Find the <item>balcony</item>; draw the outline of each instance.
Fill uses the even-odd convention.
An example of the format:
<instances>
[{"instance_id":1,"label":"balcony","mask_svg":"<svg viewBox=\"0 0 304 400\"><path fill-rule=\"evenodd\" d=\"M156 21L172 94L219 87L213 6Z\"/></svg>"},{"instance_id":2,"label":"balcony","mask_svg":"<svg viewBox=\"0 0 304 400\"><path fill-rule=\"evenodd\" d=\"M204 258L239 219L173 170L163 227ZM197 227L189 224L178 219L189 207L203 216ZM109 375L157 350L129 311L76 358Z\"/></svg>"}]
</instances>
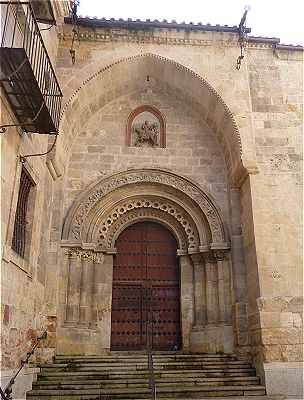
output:
<instances>
[{"instance_id":1,"label":"balcony","mask_svg":"<svg viewBox=\"0 0 304 400\"><path fill-rule=\"evenodd\" d=\"M52 25L55 25L56 23L53 11L50 0L31 0L31 5L33 9L36 20L39 22Z\"/></svg>"},{"instance_id":2,"label":"balcony","mask_svg":"<svg viewBox=\"0 0 304 400\"><path fill-rule=\"evenodd\" d=\"M0 54L0 84L17 119L24 130L28 132L51 134L57 134L58 130L62 96L61 91L38 26L32 6L29 2L0 2L1 20L1 30L0 39L1 43Z\"/></svg>"}]
</instances>

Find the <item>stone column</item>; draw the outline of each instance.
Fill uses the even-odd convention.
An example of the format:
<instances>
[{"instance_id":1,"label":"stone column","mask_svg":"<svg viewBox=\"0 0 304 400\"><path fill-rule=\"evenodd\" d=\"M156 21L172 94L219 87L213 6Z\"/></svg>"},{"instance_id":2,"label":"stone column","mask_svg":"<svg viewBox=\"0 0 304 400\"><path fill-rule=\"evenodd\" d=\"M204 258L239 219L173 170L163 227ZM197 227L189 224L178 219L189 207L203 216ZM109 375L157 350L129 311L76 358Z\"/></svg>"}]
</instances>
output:
<instances>
[{"instance_id":1,"label":"stone column","mask_svg":"<svg viewBox=\"0 0 304 400\"><path fill-rule=\"evenodd\" d=\"M244 253L243 236L241 221L241 211L240 190L237 188L230 188L230 198L231 220L231 250L232 272L233 295L234 293L233 304L234 328L235 330L236 342L238 346L247 346L248 344L247 306L248 298L247 291L246 272L245 257Z\"/></svg>"},{"instance_id":2,"label":"stone column","mask_svg":"<svg viewBox=\"0 0 304 400\"><path fill-rule=\"evenodd\" d=\"M179 258L180 267L181 285L181 319L182 333L183 351L189 351L190 347L190 331L193 323L194 317L194 299L193 276L193 269L189 255L180 255Z\"/></svg>"},{"instance_id":3,"label":"stone column","mask_svg":"<svg viewBox=\"0 0 304 400\"><path fill-rule=\"evenodd\" d=\"M206 301L207 319L207 324L217 324L219 321L219 304L218 281L217 260L213 257L212 253L208 253L205 257L206 279L206 295L207 303Z\"/></svg>"},{"instance_id":4,"label":"stone column","mask_svg":"<svg viewBox=\"0 0 304 400\"><path fill-rule=\"evenodd\" d=\"M193 263L194 275L193 273L194 281L194 327L196 328L201 327L205 325L207 320L206 311L206 297L205 274L205 268L202 256L201 254L192 254L191 257Z\"/></svg>"},{"instance_id":5,"label":"stone column","mask_svg":"<svg viewBox=\"0 0 304 400\"><path fill-rule=\"evenodd\" d=\"M62 325L67 319L67 311L68 289L69 275L70 263L71 251L68 249L62 249L62 258L63 260L60 267L59 272L58 286L59 290L58 292L59 296L58 300L59 306L57 313L58 320Z\"/></svg>"},{"instance_id":6,"label":"stone column","mask_svg":"<svg viewBox=\"0 0 304 400\"><path fill-rule=\"evenodd\" d=\"M224 251L220 250L214 251L214 255L217 261L218 279L218 288L219 310L219 322L224 323L231 323L231 292L230 281L231 283L230 276L230 266L228 260L226 259L226 255Z\"/></svg>"},{"instance_id":7,"label":"stone column","mask_svg":"<svg viewBox=\"0 0 304 400\"><path fill-rule=\"evenodd\" d=\"M80 304L80 323L87 325L90 325L92 318L92 307L93 287L94 265L94 256L92 252L84 252L82 258L82 276L81 281Z\"/></svg>"},{"instance_id":8,"label":"stone column","mask_svg":"<svg viewBox=\"0 0 304 400\"><path fill-rule=\"evenodd\" d=\"M102 279L102 265L104 260L103 255L104 254L100 254L95 258L94 256L93 273L93 278L92 299L92 305L91 310L92 324L96 327L98 319L98 312L99 304L102 300L102 289L101 285Z\"/></svg>"},{"instance_id":9,"label":"stone column","mask_svg":"<svg viewBox=\"0 0 304 400\"><path fill-rule=\"evenodd\" d=\"M81 280L82 266L81 251L77 250L72 250L70 254L68 287L67 294L67 308L66 321L69 322L77 324L79 321L80 292Z\"/></svg>"},{"instance_id":10,"label":"stone column","mask_svg":"<svg viewBox=\"0 0 304 400\"><path fill-rule=\"evenodd\" d=\"M111 317L112 295L113 273L113 254L98 254L95 259L94 284L93 307L93 313L96 318L96 323L100 333L100 348L103 350L110 350L111 338Z\"/></svg>"},{"instance_id":11,"label":"stone column","mask_svg":"<svg viewBox=\"0 0 304 400\"><path fill-rule=\"evenodd\" d=\"M223 264L224 287L225 300L226 318L225 322L229 324L232 324L232 295L233 291L232 282L232 275L231 262L230 255L226 255L226 256L222 262Z\"/></svg>"}]
</instances>

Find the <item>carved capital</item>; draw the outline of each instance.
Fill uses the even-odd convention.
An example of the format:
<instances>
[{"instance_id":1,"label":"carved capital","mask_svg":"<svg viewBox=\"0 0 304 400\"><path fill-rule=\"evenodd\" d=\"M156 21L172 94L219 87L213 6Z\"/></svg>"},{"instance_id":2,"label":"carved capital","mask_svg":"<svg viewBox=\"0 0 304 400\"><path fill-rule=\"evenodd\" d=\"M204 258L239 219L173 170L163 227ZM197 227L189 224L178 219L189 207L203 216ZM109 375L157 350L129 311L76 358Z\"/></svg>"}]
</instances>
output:
<instances>
[{"instance_id":1,"label":"carved capital","mask_svg":"<svg viewBox=\"0 0 304 400\"><path fill-rule=\"evenodd\" d=\"M216 249L218 250L213 250L204 254L204 259L206 263L217 263L217 261L222 261L226 258L228 253L228 249Z\"/></svg>"},{"instance_id":2,"label":"carved capital","mask_svg":"<svg viewBox=\"0 0 304 400\"><path fill-rule=\"evenodd\" d=\"M77 258L77 259L81 258L82 252L81 254L81 249L79 248L70 248L66 250L65 251L65 256L68 258Z\"/></svg>"},{"instance_id":3,"label":"carved capital","mask_svg":"<svg viewBox=\"0 0 304 400\"><path fill-rule=\"evenodd\" d=\"M223 249L219 249L217 250L213 250L213 256L216 260L217 261L222 261L227 257L228 251L229 250Z\"/></svg>"},{"instance_id":4,"label":"carved capital","mask_svg":"<svg viewBox=\"0 0 304 400\"><path fill-rule=\"evenodd\" d=\"M104 259L104 254L100 252L96 253L93 251L88 250L84 250L80 248L70 248L66 250L65 249L64 256L68 258L76 258L80 260L86 261L90 261L103 264Z\"/></svg>"},{"instance_id":5,"label":"carved capital","mask_svg":"<svg viewBox=\"0 0 304 400\"><path fill-rule=\"evenodd\" d=\"M99 264L103 264L104 260L104 254L102 253L95 253L94 256L94 262Z\"/></svg>"},{"instance_id":6,"label":"carved capital","mask_svg":"<svg viewBox=\"0 0 304 400\"><path fill-rule=\"evenodd\" d=\"M216 259L214 256L214 255L213 251L209 251L209 252L204 253L204 259L205 263L211 264L215 264L217 260Z\"/></svg>"},{"instance_id":7,"label":"carved capital","mask_svg":"<svg viewBox=\"0 0 304 400\"><path fill-rule=\"evenodd\" d=\"M190 256L192 261L195 267L196 266L201 266L202 264L203 258L201 253L197 253L195 254L191 254Z\"/></svg>"},{"instance_id":8,"label":"carved capital","mask_svg":"<svg viewBox=\"0 0 304 400\"><path fill-rule=\"evenodd\" d=\"M81 251L81 256L82 260L87 261L93 261L94 259L94 255L92 251Z\"/></svg>"}]
</instances>

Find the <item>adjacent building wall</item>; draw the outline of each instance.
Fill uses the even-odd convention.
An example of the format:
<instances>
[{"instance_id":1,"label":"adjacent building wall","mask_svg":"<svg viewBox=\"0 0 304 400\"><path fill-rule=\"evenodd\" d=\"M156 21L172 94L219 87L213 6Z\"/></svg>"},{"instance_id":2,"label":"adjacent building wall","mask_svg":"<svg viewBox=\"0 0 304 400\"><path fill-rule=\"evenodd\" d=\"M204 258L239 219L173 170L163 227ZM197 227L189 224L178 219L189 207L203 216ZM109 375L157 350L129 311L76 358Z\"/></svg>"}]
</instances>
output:
<instances>
[{"instance_id":1,"label":"adjacent building wall","mask_svg":"<svg viewBox=\"0 0 304 400\"><path fill-rule=\"evenodd\" d=\"M49 228L53 190L53 179L47 167L45 157L37 157L27 158L23 165L20 160L20 156L45 152L48 148L49 139L48 135L43 135L24 133L21 128L9 127L1 136L1 286L1 346L2 350L1 365L1 387L3 388L15 372L19 368L21 359L25 359L27 353L36 339L46 329L52 332L52 319L47 311L48 307L45 301L46 269L46 257L48 249L50 232ZM31 233L29 237L29 257L25 260L18 256L11 247L22 165L24 166L35 183L34 195L29 206L33 219L29 222ZM17 399L25 398L25 391L30 389L32 380L36 370L31 368L25 368L17 379L14 386L13 397ZM41 32L54 68L56 60L58 44L58 27L54 26L49 30ZM1 94L1 124L14 124L18 123L2 91ZM54 353L54 346L50 333L45 345L47 349L37 352L38 359L50 358ZM65 2L59 1L61 5L56 8L55 14L58 22L64 16L59 12ZM48 26L40 23L40 29ZM50 143L55 139L51 138Z\"/></svg>"}]
</instances>

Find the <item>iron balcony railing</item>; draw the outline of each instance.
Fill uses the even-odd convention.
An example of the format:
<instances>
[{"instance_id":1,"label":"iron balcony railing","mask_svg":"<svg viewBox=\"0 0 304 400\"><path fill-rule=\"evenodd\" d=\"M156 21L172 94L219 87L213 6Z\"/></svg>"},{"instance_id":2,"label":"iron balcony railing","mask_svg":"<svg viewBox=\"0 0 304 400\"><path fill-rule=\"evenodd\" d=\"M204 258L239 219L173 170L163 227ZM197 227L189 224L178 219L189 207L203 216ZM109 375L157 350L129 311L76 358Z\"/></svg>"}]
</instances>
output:
<instances>
[{"instance_id":1,"label":"iron balcony railing","mask_svg":"<svg viewBox=\"0 0 304 400\"><path fill-rule=\"evenodd\" d=\"M61 107L62 93L39 29L32 6L29 2L16 2L0 1L1 13L1 31L0 35L1 47L0 51L1 58L0 63L1 67L0 82L15 113L17 118L26 131L45 133L58 133L60 111Z\"/></svg>"}]
</instances>

